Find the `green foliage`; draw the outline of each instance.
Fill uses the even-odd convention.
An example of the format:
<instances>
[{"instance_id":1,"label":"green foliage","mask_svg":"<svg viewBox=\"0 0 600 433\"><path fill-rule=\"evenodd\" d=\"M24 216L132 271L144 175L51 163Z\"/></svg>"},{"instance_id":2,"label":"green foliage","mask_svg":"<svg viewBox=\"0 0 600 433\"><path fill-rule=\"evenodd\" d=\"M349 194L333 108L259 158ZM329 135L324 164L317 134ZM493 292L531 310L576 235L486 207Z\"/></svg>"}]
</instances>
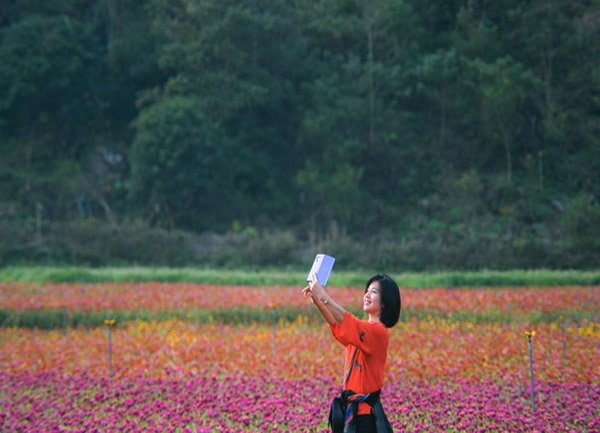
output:
<instances>
[{"instance_id":1,"label":"green foliage","mask_svg":"<svg viewBox=\"0 0 600 433\"><path fill-rule=\"evenodd\" d=\"M181 311L122 310L110 311L89 311L43 310L32 310L17 312L0 308L0 326L46 329L65 329L73 327L102 327L107 317L115 320L117 326L124 323L138 320L149 321L162 321L177 318L197 323L217 322L248 325L254 322L294 322L300 315L316 321L318 313L310 308L297 308L287 307L274 310L238 308L209 310L204 309Z\"/></svg>"},{"instance_id":2,"label":"green foliage","mask_svg":"<svg viewBox=\"0 0 600 433\"><path fill-rule=\"evenodd\" d=\"M197 263L201 263L205 266L212 266L223 267L227 269L265 267L269 268L289 265L295 261L297 241L290 231L277 231L260 233L252 227L248 227L240 232L229 233L223 236L216 235L204 236L192 241L196 247L196 257Z\"/></svg>"},{"instance_id":3,"label":"green foliage","mask_svg":"<svg viewBox=\"0 0 600 433\"><path fill-rule=\"evenodd\" d=\"M94 105L99 102L100 90L92 80L100 78L102 60L98 40L91 25L69 17L47 17L33 14L5 29L0 47L0 111L10 126L10 131L18 131L20 136L27 137L36 144L58 150L61 142L69 141L69 151L61 151L62 155L71 158L78 155L82 129L85 125L90 126L97 109ZM52 162L51 158L46 158L43 163Z\"/></svg>"},{"instance_id":4,"label":"green foliage","mask_svg":"<svg viewBox=\"0 0 600 433\"><path fill-rule=\"evenodd\" d=\"M139 263L169 266L180 266L193 261L193 255L181 232L169 232L163 229L152 229L142 224L111 225L92 218L68 223L60 223L53 226L52 230L35 243L24 244L19 248L0 248L0 263L23 263L40 262L50 264L58 264L75 263L96 266L109 263L114 264ZM9 230L7 237L11 235Z\"/></svg>"},{"instance_id":5,"label":"green foliage","mask_svg":"<svg viewBox=\"0 0 600 433\"><path fill-rule=\"evenodd\" d=\"M600 204L589 196L580 196L573 199L569 204L561 220L569 253L566 259L571 262L573 267L577 267L580 260L590 258L594 260L600 260Z\"/></svg>"},{"instance_id":6,"label":"green foliage","mask_svg":"<svg viewBox=\"0 0 600 433\"><path fill-rule=\"evenodd\" d=\"M233 175L230 164L231 156L225 140L205 114L202 105L194 98L178 97L164 100L141 111L135 123L136 133L131 152L132 178L132 195L143 202L159 205L165 205L171 210L176 225L197 228L204 228L217 217L212 213L200 213L199 210L206 208L224 209L223 203L227 203Z\"/></svg>"},{"instance_id":7,"label":"green foliage","mask_svg":"<svg viewBox=\"0 0 600 433\"><path fill-rule=\"evenodd\" d=\"M600 199L599 59L598 5L593 2L451 2L330 0L283 2L145 0L109 2L35 1L5 3L0 23L0 259L2 263L51 262L182 264L200 262L218 266L296 265L311 260L305 251L326 248L353 266L379 267L403 270L550 268L590 268L598 264L597 204ZM211 253L196 244L169 260L110 241L84 234L76 219L101 216L115 229L99 227L104 236L115 237L134 219L154 228L185 231L186 242L217 232L222 244ZM95 253L76 247L78 241L60 241L51 230L68 239L88 239ZM247 229L226 233L237 222Z\"/></svg>"},{"instance_id":8,"label":"green foliage","mask_svg":"<svg viewBox=\"0 0 600 433\"><path fill-rule=\"evenodd\" d=\"M107 281L116 282L190 282L223 285L227 284L257 286L269 285L300 286L304 284L307 273L306 267L280 269L282 268L234 269L191 267L105 267L101 268L77 266L67 267L21 267L13 266L0 268L0 281L31 282L83 282L94 283ZM437 272L427 273L395 272L384 270L394 277L400 287L420 288L443 287L447 288L462 287L499 287L577 285L595 285L600 283L600 273L596 271L561 271L545 270L525 271L521 270L505 271L453 272ZM330 278L330 285L336 287L355 287L362 288L373 270L365 271L348 270L342 263L336 263L336 267Z\"/></svg>"},{"instance_id":9,"label":"green foliage","mask_svg":"<svg viewBox=\"0 0 600 433\"><path fill-rule=\"evenodd\" d=\"M173 311L130 310L100 311L31 310L17 312L0 308L0 326L45 329L43 330L62 329L68 333L68 329L74 327L88 327L95 328L102 327L107 317L114 319L117 326L134 321L164 321L175 318L195 323L224 323L238 325L247 325L258 322L271 323L275 326L281 322L293 322L301 317L315 323L322 323L322 318L313 307L281 307L274 309L262 309L238 308L209 310L205 309ZM487 311L478 313L463 311L447 315L437 310L420 309L416 310L402 310L400 321L418 320L423 321L440 318L458 322L479 323L492 323L496 322L507 323L516 322L521 323L526 322L531 324L568 321L579 323L587 321L593 322L597 318L590 312L556 310L549 313L535 312L525 316L512 314L508 311ZM360 317L364 314L360 309L350 307L349 312Z\"/></svg>"},{"instance_id":10,"label":"green foliage","mask_svg":"<svg viewBox=\"0 0 600 433\"><path fill-rule=\"evenodd\" d=\"M216 216L211 223L214 229L225 218L228 224L236 218L248 223L258 216L275 221L293 202L289 194L293 189L292 179L297 163L293 153L299 115L296 88L304 79L304 71L302 41L291 6L285 2L250 3L233 0L198 2L191 6L174 2L150 1L148 9L157 30L167 37L167 42L161 46L159 64L169 77L163 86L167 97L193 96L203 108L204 113L216 125L220 126L220 135L231 145L231 152L227 154L228 162L227 171L221 174L235 180L226 190L233 196L229 202L225 196L212 201L208 207L197 207L195 211ZM215 204L228 201L229 206L216 209ZM188 222L186 228L198 228Z\"/></svg>"},{"instance_id":11,"label":"green foliage","mask_svg":"<svg viewBox=\"0 0 600 433\"><path fill-rule=\"evenodd\" d=\"M311 164L307 164L307 169L299 172L297 178L298 185L306 192L305 210L312 214L315 221L315 226L334 220L340 220L345 229L355 216L360 211L363 198L360 185L363 175L363 170L344 163L338 163L333 170L320 171ZM316 223L321 220L321 224Z\"/></svg>"}]
</instances>

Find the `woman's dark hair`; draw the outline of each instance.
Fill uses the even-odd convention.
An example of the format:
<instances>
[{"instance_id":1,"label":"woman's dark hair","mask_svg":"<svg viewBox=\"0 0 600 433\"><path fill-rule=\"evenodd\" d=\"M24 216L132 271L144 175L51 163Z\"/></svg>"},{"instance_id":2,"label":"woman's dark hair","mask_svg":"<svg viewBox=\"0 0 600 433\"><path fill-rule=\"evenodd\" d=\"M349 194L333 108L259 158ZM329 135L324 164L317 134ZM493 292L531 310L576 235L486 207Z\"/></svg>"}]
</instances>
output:
<instances>
[{"instance_id":1,"label":"woman's dark hair","mask_svg":"<svg viewBox=\"0 0 600 433\"><path fill-rule=\"evenodd\" d=\"M378 282L381 289L381 298L382 308L380 316L380 320L387 328L391 328L398 322L401 309L401 300L399 288L396 282L392 278L385 274L378 274L371 277L366 283L365 292L366 292L372 283L376 281Z\"/></svg>"}]
</instances>

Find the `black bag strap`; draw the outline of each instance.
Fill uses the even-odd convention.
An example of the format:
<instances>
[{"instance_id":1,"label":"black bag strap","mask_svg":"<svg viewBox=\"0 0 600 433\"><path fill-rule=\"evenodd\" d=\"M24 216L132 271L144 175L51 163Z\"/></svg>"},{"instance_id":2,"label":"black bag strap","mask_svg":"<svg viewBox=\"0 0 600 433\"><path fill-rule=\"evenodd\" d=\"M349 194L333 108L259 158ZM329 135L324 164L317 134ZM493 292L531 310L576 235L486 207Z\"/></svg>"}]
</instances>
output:
<instances>
[{"instance_id":1,"label":"black bag strap","mask_svg":"<svg viewBox=\"0 0 600 433\"><path fill-rule=\"evenodd\" d=\"M350 365L347 371L346 372L343 383L342 388L343 389L346 384L353 366L355 362L356 356L358 351L358 347L356 347L353 355L351 361Z\"/></svg>"}]
</instances>

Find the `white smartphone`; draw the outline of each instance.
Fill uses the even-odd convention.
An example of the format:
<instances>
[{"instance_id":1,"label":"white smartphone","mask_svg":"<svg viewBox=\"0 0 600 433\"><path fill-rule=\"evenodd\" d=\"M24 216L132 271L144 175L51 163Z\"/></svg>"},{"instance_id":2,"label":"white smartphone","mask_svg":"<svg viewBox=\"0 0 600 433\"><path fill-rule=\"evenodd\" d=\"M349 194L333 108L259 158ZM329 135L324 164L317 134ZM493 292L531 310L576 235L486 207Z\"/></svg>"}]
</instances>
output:
<instances>
[{"instance_id":1,"label":"white smartphone","mask_svg":"<svg viewBox=\"0 0 600 433\"><path fill-rule=\"evenodd\" d=\"M312 275L316 272L318 281L324 286L325 286L327 282L335 261L334 257L324 254L317 254L314 261L310 271L307 277L307 282L312 282Z\"/></svg>"}]
</instances>

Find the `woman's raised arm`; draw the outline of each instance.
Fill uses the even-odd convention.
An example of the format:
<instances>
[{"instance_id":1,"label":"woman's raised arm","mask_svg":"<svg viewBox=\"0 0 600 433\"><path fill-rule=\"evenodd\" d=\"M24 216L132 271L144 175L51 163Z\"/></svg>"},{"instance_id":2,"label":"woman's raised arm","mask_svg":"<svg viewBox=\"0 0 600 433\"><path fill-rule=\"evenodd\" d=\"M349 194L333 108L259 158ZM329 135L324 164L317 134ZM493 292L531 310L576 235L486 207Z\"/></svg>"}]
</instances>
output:
<instances>
[{"instance_id":1,"label":"woman's raised arm","mask_svg":"<svg viewBox=\"0 0 600 433\"><path fill-rule=\"evenodd\" d=\"M337 323L342 323L346 310L332 299L326 292L324 288L317 279L317 275L313 273L312 280L308 286L303 289L302 292L305 296L310 296L313 302L327 322L333 327Z\"/></svg>"}]
</instances>

